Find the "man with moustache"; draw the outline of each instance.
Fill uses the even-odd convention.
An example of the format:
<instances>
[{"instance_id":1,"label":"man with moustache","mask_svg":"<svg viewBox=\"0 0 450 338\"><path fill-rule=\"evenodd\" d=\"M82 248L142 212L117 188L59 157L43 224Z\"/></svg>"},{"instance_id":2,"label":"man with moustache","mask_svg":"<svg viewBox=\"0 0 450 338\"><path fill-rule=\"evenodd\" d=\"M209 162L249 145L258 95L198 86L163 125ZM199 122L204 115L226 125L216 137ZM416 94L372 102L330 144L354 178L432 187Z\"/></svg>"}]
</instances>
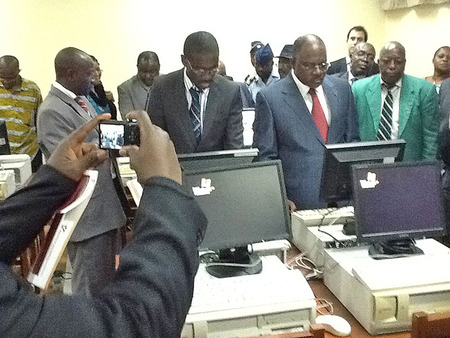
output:
<instances>
[{"instance_id":1,"label":"man with moustache","mask_svg":"<svg viewBox=\"0 0 450 338\"><path fill-rule=\"evenodd\" d=\"M254 146L260 149L260 160L280 159L282 162L287 192L291 210L325 207L325 202L321 201L319 196L320 190L325 144L350 142L359 140L356 109L351 88L346 81L326 76L328 66L326 48L324 43L317 35L305 35L298 38L294 43L292 59L293 68L290 74L286 77L259 92L256 102L256 113L254 125Z\"/></svg>"}]
</instances>

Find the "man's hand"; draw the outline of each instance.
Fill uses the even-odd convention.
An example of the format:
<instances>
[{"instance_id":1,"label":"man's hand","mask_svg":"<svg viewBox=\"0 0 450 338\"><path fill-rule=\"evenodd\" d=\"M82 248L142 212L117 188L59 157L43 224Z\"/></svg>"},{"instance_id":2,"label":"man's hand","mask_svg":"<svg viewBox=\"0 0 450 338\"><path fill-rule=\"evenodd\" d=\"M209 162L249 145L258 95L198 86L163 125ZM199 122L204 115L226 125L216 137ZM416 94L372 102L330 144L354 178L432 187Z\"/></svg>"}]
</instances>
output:
<instances>
[{"instance_id":1,"label":"man's hand","mask_svg":"<svg viewBox=\"0 0 450 338\"><path fill-rule=\"evenodd\" d=\"M120 151L120 155L130 157L130 167L136 171L139 183L143 183L152 177L157 176L167 177L181 184L182 180L181 175L181 170L175 150L174 146L167 133L160 128L152 124L148 115L145 111L132 111L126 115L127 119L137 119L140 131L140 146L133 145L123 147Z\"/></svg>"},{"instance_id":2,"label":"man's hand","mask_svg":"<svg viewBox=\"0 0 450 338\"><path fill-rule=\"evenodd\" d=\"M55 150L49 159L48 164L66 176L76 181L79 180L87 169L95 167L108 158L108 154L106 150L98 149L95 144L87 143L84 142L85 138L91 131L97 127L99 121L108 119L112 116L109 114L101 114L67 136L59 146Z\"/></svg>"}]
</instances>

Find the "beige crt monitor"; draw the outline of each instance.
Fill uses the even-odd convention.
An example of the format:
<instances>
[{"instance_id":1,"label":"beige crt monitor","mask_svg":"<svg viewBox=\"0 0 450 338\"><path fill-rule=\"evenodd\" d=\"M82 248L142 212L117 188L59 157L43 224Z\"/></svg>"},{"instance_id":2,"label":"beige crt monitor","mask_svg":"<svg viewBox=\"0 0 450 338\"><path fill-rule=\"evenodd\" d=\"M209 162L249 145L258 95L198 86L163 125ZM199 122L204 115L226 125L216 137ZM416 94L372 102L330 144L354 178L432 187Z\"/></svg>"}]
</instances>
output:
<instances>
[{"instance_id":1,"label":"beige crt monitor","mask_svg":"<svg viewBox=\"0 0 450 338\"><path fill-rule=\"evenodd\" d=\"M31 163L31 159L29 155L25 154L12 154L10 155L0 155L0 170L13 170L15 174L15 183L17 188L22 187L32 175Z\"/></svg>"}]
</instances>

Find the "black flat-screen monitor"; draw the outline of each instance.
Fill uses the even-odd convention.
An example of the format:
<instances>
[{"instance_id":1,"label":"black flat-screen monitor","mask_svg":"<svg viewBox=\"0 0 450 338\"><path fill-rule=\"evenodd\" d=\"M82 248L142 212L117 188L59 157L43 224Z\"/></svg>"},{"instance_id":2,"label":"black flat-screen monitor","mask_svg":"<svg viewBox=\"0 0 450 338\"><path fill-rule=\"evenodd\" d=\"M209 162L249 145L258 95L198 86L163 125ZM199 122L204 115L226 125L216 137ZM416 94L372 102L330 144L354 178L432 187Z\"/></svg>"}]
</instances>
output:
<instances>
[{"instance_id":1,"label":"black flat-screen monitor","mask_svg":"<svg viewBox=\"0 0 450 338\"><path fill-rule=\"evenodd\" d=\"M6 125L4 121L2 120L0 120L0 155L9 155L11 154L8 136Z\"/></svg>"},{"instance_id":2,"label":"black flat-screen monitor","mask_svg":"<svg viewBox=\"0 0 450 338\"><path fill-rule=\"evenodd\" d=\"M208 265L206 270L218 277L229 275L250 274L261 270L257 258L253 259L249 256L248 248L251 244L265 241L286 239L291 236L290 220L282 168L279 160L262 162L250 163L220 168L206 168L199 170L183 172L183 185L193 192L197 201L208 219L208 225L204 239L200 246L201 251L211 250L217 253L219 259ZM251 269L245 269L244 265L249 266Z\"/></svg>"},{"instance_id":3,"label":"black flat-screen monitor","mask_svg":"<svg viewBox=\"0 0 450 338\"><path fill-rule=\"evenodd\" d=\"M236 149L194 153L178 154L178 159L182 169L185 170L194 170L215 167L221 167L231 165L251 163L258 155L258 148L248 148L246 149Z\"/></svg>"},{"instance_id":4,"label":"black flat-screen monitor","mask_svg":"<svg viewBox=\"0 0 450 338\"><path fill-rule=\"evenodd\" d=\"M390 163L402 161L406 142L403 140L390 140L388 141L378 141L360 142L336 144L326 145L322 174L321 189L320 193L322 200L329 203L346 202L345 204L351 204L352 194L351 165L369 163Z\"/></svg>"},{"instance_id":5,"label":"black flat-screen monitor","mask_svg":"<svg viewBox=\"0 0 450 338\"><path fill-rule=\"evenodd\" d=\"M406 162L390 164L379 164L357 165L352 167L353 180L355 217L357 226L356 231L358 241L373 244L369 252L375 257L380 257L398 254L420 253L420 250L415 247L412 240L419 238L432 237L441 237L444 233L445 225L443 201L443 193L441 183L440 164L436 162Z\"/></svg>"}]
</instances>

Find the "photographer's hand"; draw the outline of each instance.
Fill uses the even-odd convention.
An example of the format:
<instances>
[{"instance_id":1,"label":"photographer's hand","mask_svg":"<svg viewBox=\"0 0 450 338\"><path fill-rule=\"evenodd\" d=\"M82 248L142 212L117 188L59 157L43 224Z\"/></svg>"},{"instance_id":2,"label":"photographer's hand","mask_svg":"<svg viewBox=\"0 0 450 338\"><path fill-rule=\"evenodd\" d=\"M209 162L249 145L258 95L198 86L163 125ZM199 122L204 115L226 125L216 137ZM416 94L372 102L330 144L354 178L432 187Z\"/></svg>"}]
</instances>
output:
<instances>
[{"instance_id":1,"label":"photographer's hand","mask_svg":"<svg viewBox=\"0 0 450 338\"><path fill-rule=\"evenodd\" d=\"M112 116L109 114L104 114L98 116L70 134L63 141L55 150L49 159L47 164L51 166L66 176L76 181L79 180L87 169L95 167L108 158L108 153L104 150L98 149L95 144L87 143L84 142L85 138L91 131L97 127L99 121L108 119Z\"/></svg>"},{"instance_id":2,"label":"photographer's hand","mask_svg":"<svg viewBox=\"0 0 450 338\"><path fill-rule=\"evenodd\" d=\"M160 128L152 124L146 111L133 111L127 114L127 119L137 119L140 131L140 146L133 145L129 146L124 146L120 151L120 155L130 157L130 167L136 171L139 183L143 183L152 177L157 176L167 177L181 184L182 181L181 170L177 157L174 146L167 133Z\"/></svg>"}]
</instances>

